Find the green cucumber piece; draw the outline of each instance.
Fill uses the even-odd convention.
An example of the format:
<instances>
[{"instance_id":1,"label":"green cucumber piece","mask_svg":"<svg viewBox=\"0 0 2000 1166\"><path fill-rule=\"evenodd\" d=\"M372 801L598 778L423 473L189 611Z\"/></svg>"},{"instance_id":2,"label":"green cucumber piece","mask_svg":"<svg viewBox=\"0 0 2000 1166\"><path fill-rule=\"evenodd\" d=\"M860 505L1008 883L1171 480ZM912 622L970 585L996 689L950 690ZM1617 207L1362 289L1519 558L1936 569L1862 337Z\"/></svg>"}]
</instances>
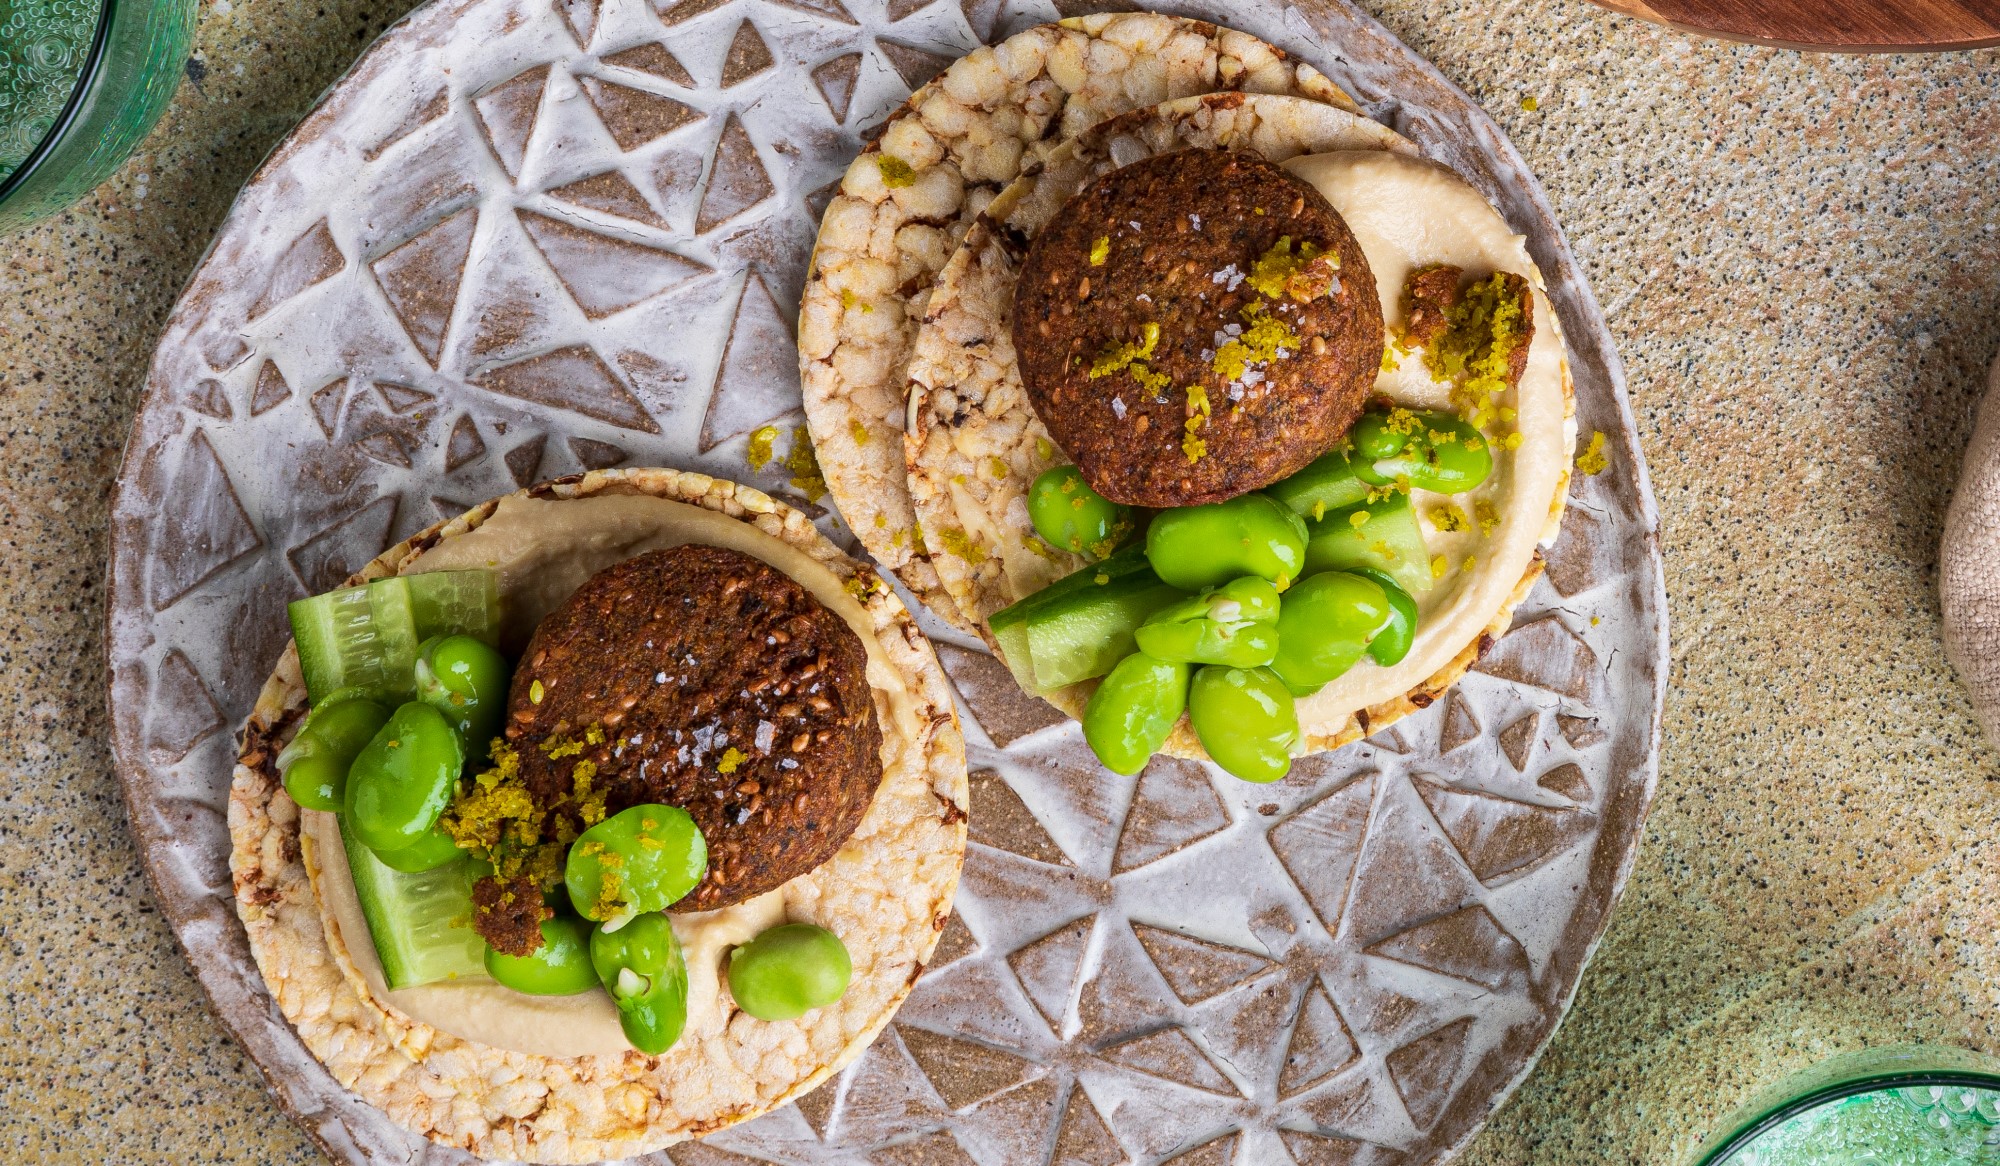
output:
<instances>
[{"instance_id":1,"label":"green cucumber piece","mask_svg":"<svg viewBox=\"0 0 2000 1166\"><path fill-rule=\"evenodd\" d=\"M486 974L484 962L486 943L472 927L474 868L465 858L421 873L402 873L386 865L352 833L343 814L338 821L356 895L390 990Z\"/></svg>"},{"instance_id":2,"label":"green cucumber piece","mask_svg":"<svg viewBox=\"0 0 2000 1166\"><path fill-rule=\"evenodd\" d=\"M1308 520L1366 500L1371 486L1359 477L1352 463L1348 449L1343 445L1328 452L1289 477L1266 487L1265 492Z\"/></svg>"},{"instance_id":3,"label":"green cucumber piece","mask_svg":"<svg viewBox=\"0 0 2000 1166\"><path fill-rule=\"evenodd\" d=\"M355 588L346 588L290 603L288 612L309 696L315 703L342 689L395 705L409 699L414 693L413 669L419 644L432 635L468 634L497 645L500 617L496 576L490 571L456 571L389 577Z\"/></svg>"},{"instance_id":4,"label":"green cucumber piece","mask_svg":"<svg viewBox=\"0 0 2000 1166\"><path fill-rule=\"evenodd\" d=\"M1029 613L1063 601L1080 593L1138 576L1157 582L1144 552L1143 542L1126 547L1101 562L1080 569L1029 595L988 618L988 626L1000 647L1003 660L1024 690L1035 694L1053 690L1038 682L1026 630Z\"/></svg>"},{"instance_id":5,"label":"green cucumber piece","mask_svg":"<svg viewBox=\"0 0 2000 1166\"><path fill-rule=\"evenodd\" d=\"M418 573L398 577L408 588L410 606L418 640L461 634L473 636L492 647L498 647L501 619L497 572L484 570L463 570Z\"/></svg>"},{"instance_id":6,"label":"green cucumber piece","mask_svg":"<svg viewBox=\"0 0 2000 1166\"><path fill-rule=\"evenodd\" d=\"M1043 690L1050 690L1109 673L1118 662L1136 650L1135 630L1156 612L1187 597L1187 593L1162 582L1148 573L1135 575L1071 593L1029 611L1023 625L1037 685Z\"/></svg>"},{"instance_id":7,"label":"green cucumber piece","mask_svg":"<svg viewBox=\"0 0 2000 1166\"><path fill-rule=\"evenodd\" d=\"M1346 507L1309 523L1304 573L1373 568L1388 574L1409 593L1427 592L1434 583L1427 548L1408 495L1398 491L1379 501ZM1357 526L1353 516L1364 512L1368 517Z\"/></svg>"},{"instance_id":8,"label":"green cucumber piece","mask_svg":"<svg viewBox=\"0 0 2000 1166\"><path fill-rule=\"evenodd\" d=\"M989 626L998 645L1003 663L1007 665L1019 685L1024 691L1035 693L1040 691L1034 675L1025 625L1025 614L1017 605L995 614L989 621Z\"/></svg>"}]
</instances>

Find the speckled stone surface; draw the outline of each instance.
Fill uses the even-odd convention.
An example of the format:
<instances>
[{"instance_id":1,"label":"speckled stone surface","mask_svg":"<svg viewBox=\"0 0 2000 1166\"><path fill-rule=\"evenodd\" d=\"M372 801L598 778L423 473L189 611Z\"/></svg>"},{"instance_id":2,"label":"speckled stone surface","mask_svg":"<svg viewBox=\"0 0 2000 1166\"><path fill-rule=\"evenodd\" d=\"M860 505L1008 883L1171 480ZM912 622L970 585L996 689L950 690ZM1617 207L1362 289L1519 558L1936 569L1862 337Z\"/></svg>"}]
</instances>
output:
<instances>
[{"instance_id":1,"label":"speckled stone surface","mask_svg":"<svg viewBox=\"0 0 2000 1166\"><path fill-rule=\"evenodd\" d=\"M1568 0L1532 3L1364 3L1498 116L1548 188L1618 336L1660 505L1675 634L1659 798L1635 875L1569 1018L1537 1070L1461 1160L1470 1163L1677 1162L1749 1091L1824 1054L1915 1038L2000 1050L2000 856L1990 838L2000 805L1994 753L1979 737L1938 643L1934 544L1985 366L2000 345L2000 54L1843 59L1694 41ZM107 493L155 333L239 184L353 54L400 10L354 0L219 2L205 9L195 72L162 127L121 175L69 215L0 246L0 715L0 999L0 1162L311 1162L317 1157L207 1010L138 872L111 771L99 649Z\"/></svg>"}]
</instances>

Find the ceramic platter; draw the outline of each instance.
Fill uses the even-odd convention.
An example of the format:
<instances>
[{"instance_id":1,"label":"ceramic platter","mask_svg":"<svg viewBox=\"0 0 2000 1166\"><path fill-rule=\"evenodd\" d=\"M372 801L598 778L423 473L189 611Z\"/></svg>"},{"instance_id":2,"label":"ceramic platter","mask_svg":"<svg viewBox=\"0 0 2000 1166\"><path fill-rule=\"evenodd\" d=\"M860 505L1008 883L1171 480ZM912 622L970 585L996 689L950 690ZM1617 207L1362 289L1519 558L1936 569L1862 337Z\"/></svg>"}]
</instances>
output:
<instances>
[{"instance_id":1,"label":"ceramic platter","mask_svg":"<svg viewBox=\"0 0 2000 1166\"><path fill-rule=\"evenodd\" d=\"M387 545L477 501L537 480L619 463L700 469L789 495L786 470L745 465L750 431L801 421L794 320L819 209L862 140L916 85L977 44L1074 10L975 0L437 0L387 32L248 184L163 334L117 488L108 645L116 751L134 832L164 908L220 1017L243 1041L281 1101L336 1161L459 1163L358 1101L306 1052L266 993L233 908L225 810L236 733L286 640L285 602L337 584ZM1576 479L1562 535L1513 628L1447 698L1369 741L1304 763L1274 787L1163 759L1130 780L1094 765L1076 727L1019 694L998 662L931 621L965 714L975 770L966 876L940 951L892 1026L851 1068L795 1106L647 1160L689 1166L750 1163L1425 1164L1448 1158L1525 1074L1559 1022L1628 871L1653 790L1666 635L1655 517L1610 336L1536 182L1495 126L1432 68L1340 0L1161 5L1245 29L1318 66L1380 118L1471 179L1529 239L1569 344L1581 434L1606 433L1610 469Z\"/></svg>"}]
</instances>

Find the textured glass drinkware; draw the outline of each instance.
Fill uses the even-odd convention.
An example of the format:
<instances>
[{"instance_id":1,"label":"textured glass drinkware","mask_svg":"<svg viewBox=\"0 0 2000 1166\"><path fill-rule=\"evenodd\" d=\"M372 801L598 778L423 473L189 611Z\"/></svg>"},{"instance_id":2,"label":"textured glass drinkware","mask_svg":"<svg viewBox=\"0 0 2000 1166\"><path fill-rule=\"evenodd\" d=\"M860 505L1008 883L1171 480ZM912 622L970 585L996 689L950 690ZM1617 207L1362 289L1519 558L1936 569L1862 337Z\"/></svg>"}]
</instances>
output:
<instances>
[{"instance_id":1,"label":"textured glass drinkware","mask_svg":"<svg viewBox=\"0 0 2000 1166\"><path fill-rule=\"evenodd\" d=\"M1837 1056L1762 1091L1732 1117L1696 1156L1694 1166L2000 1166L2000 1059L1958 1049L1926 1046L1893 1046Z\"/></svg>"},{"instance_id":2,"label":"textured glass drinkware","mask_svg":"<svg viewBox=\"0 0 2000 1166\"><path fill-rule=\"evenodd\" d=\"M185 71L196 17L196 0L0 0L0 236L69 205L107 178L123 162L164 111Z\"/></svg>"}]
</instances>

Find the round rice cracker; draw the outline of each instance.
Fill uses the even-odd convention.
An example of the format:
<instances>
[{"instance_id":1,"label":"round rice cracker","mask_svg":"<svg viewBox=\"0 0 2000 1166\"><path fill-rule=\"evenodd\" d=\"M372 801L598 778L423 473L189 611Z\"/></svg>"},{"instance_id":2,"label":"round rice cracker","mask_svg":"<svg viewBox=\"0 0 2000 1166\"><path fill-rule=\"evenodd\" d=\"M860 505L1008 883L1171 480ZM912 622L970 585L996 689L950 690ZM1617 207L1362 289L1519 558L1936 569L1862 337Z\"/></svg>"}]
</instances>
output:
<instances>
[{"instance_id":1,"label":"round rice cracker","mask_svg":"<svg viewBox=\"0 0 2000 1166\"><path fill-rule=\"evenodd\" d=\"M856 834L833 860L787 885L789 913L841 933L855 962L851 986L841 1001L792 1022L769 1023L734 1014L719 1037L677 1045L663 1056L542 1057L466 1041L416 1021L375 996L326 918L313 881L318 861L309 840L301 846L299 809L283 792L274 757L304 717L306 697L294 647L288 647L260 694L245 730L230 795L231 866L238 911L266 986L308 1049L349 1089L415 1134L485 1157L541 1163L583 1163L642 1154L754 1118L814 1088L859 1055L886 1025L924 967L946 922L966 842L967 776L963 742L946 681L928 642L887 583L829 543L802 514L752 489L701 475L661 469L618 469L546 482L520 494L559 500L602 494L641 494L692 504L738 519L806 553L849 584L872 621L884 657L913 695L918 732L909 738L885 722L884 778ZM357 583L398 573L432 545L478 528L499 506L496 499L388 549L348 581Z\"/></svg>"},{"instance_id":2,"label":"round rice cracker","mask_svg":"<svg viewBox=\"0 0 2000 1166\"><path fill-rule=\"evenodd\" d=\"M935 278L974 219L1007 183L1038 168L1065 141L1108 118L1171 99L1221 91L1289 94L1358 113L1355 103L1319 71L1253 36L1205 22L1144 12L1085 16L1036 27L967 55L914 93L849 169L825 213L801 303L799 341L805 411L822 473L836 506L865 548L943 619L973 631L940 588L908 495L902 445L905 366Z\"/></svg>"},{"instance_id":3,"label":"round rice cracker","mask_svg":"<svg viewBox=\"0 0 2000 1166\"><path fill-rule=\"evenodd\" d=\"M1039 173L1010 184L977 220L935 284L910 361L905 444L909 490L917 518L931 534L930 558L944 591L996 654L1001 650L984 623L995 612L1088 564L1079 556L1050 546L1035 535L1025 504L1028 487L1039 473L1068 461L1036 415L1022 383L1011 339L1013 289L1020 262L1033 238L1075 194L1097 177L1139 158L1191 147L1249 148L1277 163L1304 154L1372 148L1420 157L1415 145L1376 122L1314 102L1284 96L1221 94L1173 101L1120 116L1065 144ZM1463 675L1510 625L1512 614L1544 567L1538 551L1494 618L1446 665L1400 696L1357 711L1338 724L1302 725L1302 752L1336 749L1427 706ZM1170 755L1203 760L1207 757L1184 716L1163 748ZM1096 681L1086 681L1047 695L1064 713L1080 718ZM1555 537L1566 496L1568 469L1558 483L1543 542ZM1561 376L1566 414L1573 414L1573 388L1565 356ZM1561 343L1552 312L1542 311L1536 322Z\"/></svg>"}]
</instances>

